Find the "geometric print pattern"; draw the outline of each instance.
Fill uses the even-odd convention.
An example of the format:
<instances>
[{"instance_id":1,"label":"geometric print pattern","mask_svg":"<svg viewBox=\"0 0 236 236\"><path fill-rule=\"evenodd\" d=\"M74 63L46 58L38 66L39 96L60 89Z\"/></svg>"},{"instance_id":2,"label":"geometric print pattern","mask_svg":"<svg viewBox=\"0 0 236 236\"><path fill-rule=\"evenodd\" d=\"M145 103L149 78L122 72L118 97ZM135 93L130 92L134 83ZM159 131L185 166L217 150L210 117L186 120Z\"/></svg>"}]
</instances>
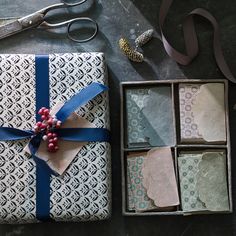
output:
<instances>
[{"instance_id":1,"label":"geometric print pattern","mask_svg":"<svg viewBox=\"0 0 236 236\"><path fill-rule=\"evenodd\" d=\"M130 89L126 91L126 105L127 119L128 141L128 145L129 147L137 145L142 143L143 144L148 144L144 134L144 128L145 128L142 123L143 116L141 111L144 106L144 102L147 97L148 97L148 93L149 89Z\"/></svg>"},{"instance_id":2,"label":"geometric print pattern","mask_svg":"<svg viewBox=\"0 0 236 236\"><path fill-rule=\"evenodd\" d=\"M146 154L142 155L143 154L138 155L131 157L127 157L127 179L128 195L128 199L129 203L128 206L129 210L142 211L152 210L157 208L154 204L154 203L147 195L147 190L144 188L143 183L143 178L142 171L143 163L146 157Z\"/></svg>"},{"instance_id":3,"label":"geometric print pattern","mask_svg":"<svg viewBox=\"0 0 236 236\"><path fill-rule=\"evenodd\" d=\"M201 141L203 136L199 133L198 126L195 122L193 113L192 108L196 101L196 95L197 95L200 88L201 84L179 84L179 93L180 111L180 115L181 135L181 141L184 142Z\"/></svg>"},{"instance_id":4,"label":"geometric print pattern","mask_svg":"<svg viewBox=\"0 0 236 236\"><path fill-rule=\"evenodd\" d=\"M111 173L110 144L103 142L89 142L80 150L67 170L63 175L58 177L52 175L50 183L50 217L57 221L80 221L105 219L110 216L111 204ZM38 222L36 216L35 185L36 187L35 162L23 150L28 140L13 142L14 141L5 142L0 142L0 223L27 223ZM16 127L22 129L31 129L35 123L35 55L0 55L0 126ZM68 53L64 54L53 54L49 56L49 63L50 105L52 108L59 100L64 102L92 82L98 82L103 84L107 84L107 74L104 57L102 53ZM97 127L110 128L109 119L108 94L106 91L84 106L78 109L77 113L92 123Z\"/></svg>"},{"instance_id":5,"label":"geometric print pattern","mask_svg":"<svg viewBox=\"0 0 236 236\"><path fill-rule=\"evenodd\" d=\"M193 154L187 153L189 154L181 154L178 158L178 164L180 183L181 192L182 206L183 211L187 212L196 211L201 211L206 209L206 208L203 203L199 198L198 192L196 187L197 181L198 166L201 161L202 157L202 154Z\"/></svg>"}]
</instances>

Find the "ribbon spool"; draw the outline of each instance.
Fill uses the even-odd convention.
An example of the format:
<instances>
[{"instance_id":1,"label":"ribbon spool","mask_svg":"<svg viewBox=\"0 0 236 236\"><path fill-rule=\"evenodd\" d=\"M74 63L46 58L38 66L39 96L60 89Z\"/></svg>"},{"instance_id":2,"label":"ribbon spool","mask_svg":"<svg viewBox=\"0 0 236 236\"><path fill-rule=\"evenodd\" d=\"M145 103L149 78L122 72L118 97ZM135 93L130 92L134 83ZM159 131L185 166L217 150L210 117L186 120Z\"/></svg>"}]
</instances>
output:
<instances>
[{"instance_id":1,"label":"ribbon spool","mask_svg":"<svg viewBox=\"0 0 236 236\"><path fill-rule=\"evenodd\" d=\"M163 0L160 8L159 17L159 23L163 45L168 55L174 60L178 63L182 65L187 65L191 63L194 58L198 55L199 49L198 45L198 41L194 25L194 21L193 17L197 15L202 17L208 20L212 24L214 32L213 37L213 46L215 58L218 66L225 77L232 82L236 84L236 78L234 77L227 64L224 57L220 42L220 32L219 25L214 17L211 13L204 9L200 8L195 9L188 14L183 24L183 28L184 38L187 53L185 54L181 53L172 47L164 35L163 30L163 26L170 7L173 1L174 0Z\"/></svg>"}]
</instances>

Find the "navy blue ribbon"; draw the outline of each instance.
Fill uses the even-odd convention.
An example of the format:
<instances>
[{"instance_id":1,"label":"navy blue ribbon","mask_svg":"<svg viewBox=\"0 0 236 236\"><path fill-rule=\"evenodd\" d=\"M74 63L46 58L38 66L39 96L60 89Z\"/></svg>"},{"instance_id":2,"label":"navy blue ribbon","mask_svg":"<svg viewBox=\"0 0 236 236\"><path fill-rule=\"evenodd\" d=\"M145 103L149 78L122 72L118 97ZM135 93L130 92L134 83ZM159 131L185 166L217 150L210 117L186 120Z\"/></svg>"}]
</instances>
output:
<instances>
[{"instance_id":1,"label":"navy blue ribbon","mask_svg":"<svg viewBox=\"0 0 236 236\"><path fill-rule=\"evenodd\" d=\"M43 134L41 133L36 134L30 130L24 130L8 127L0 127L0 141L11 141L31 138L29 144L29 148L36 165L36 217L41 221L46 221L50 220L50 179L51 175L57 175L47 164L47 163L39 158L35 155L40 145ZM44 55L42 56L36 56L35 60L36 74L36 112L42 107L50 107L49 100L49 62L48 56ZM58 120L62 121L62 123L69 117L71 113L109 88L99 83L92 83L83 89L63 105L56 115ZM84 142L109 142L109 131L104 128L81 128L66 128L56 129L55 131L61 139L69 141ZM40 121L40 116L36 113L36 120Z\"/></svg>"},{"instance_id":2,"label":"navy blue ribbon","mask_svg":"<svg viewBox=\"0 0 236 236\"><path fill-rule=\"evenodd\" d=\"M58 111L56 115L57 119L61 121L63 123L70 115L73 112L78 108L94 98L99 94L107 90L108 88L105 86L101 84L97 83L93 83L84 89L82 90L71 98L70 100L66 102L62 108Z\"/></svg>"},{"instance_id":3,"label":"navy blue ribbon","mask_svg":"<svg viewBox=\"0 0 236 236\"><path fill-rule=\"evenodd\" d=\"M0 140L3 141L11 141L20 140L24 139L29 138L33 135L34 135L34 132L29 130L30 131L25 130L21 130L9 127L0 127Z\"/></svg>"},{"instance_id":4,"label":"navy blue ribbon","mask_svg":"<svg viewBox=\"0 0 236 236\"><path fill-rule=\"evenodd\" d=\"M68 141L87 142L97 142L95 141L104 142L109 142L110 138L110 131L104 128L59 128L61 129L56 129L54 130L57 134L60 139ZM0 127L0 141L13 141L31 138L32 149L30 149L30 150L32 154L36 153L42 139L42 134L38 133L35 137L35 133L32 131L22 130L14 128L8 127Z\"/></svg>"},{"instance_id":5,"label":"navy blue ribbon","mask_svg":"<svg viewBox=\"0 0 236 236\"><path fill-rule=\"evenodd\" d=\"M49 171L46 163L35 156L35 154L40 144L39 135L37 135L38 137L32 139L29 146L34 160L36 164L36 216L38 220L43 221L48 221L50 218L50 183L51 171ZM38 112L41 107L50 107L49 96L49 59L48 55L37 55L35 58L35 68L36 90L36 121L40 121L40 116ZM37 138L38 140L37 145L32 146L32 140Z\"/></svg>"}]
</instances>

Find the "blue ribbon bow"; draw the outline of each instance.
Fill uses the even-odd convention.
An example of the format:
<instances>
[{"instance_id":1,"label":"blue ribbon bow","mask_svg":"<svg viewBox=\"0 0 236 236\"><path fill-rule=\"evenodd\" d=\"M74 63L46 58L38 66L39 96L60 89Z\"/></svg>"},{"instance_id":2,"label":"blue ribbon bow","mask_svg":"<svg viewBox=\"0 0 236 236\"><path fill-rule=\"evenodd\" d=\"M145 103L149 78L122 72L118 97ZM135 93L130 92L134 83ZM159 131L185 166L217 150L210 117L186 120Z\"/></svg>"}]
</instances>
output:
<instances>
[{"instance_id":1,"label":"blue ribbon bow","mask_svg":"<svg viewBox=\"0 0 236 236\"><path fill-rule=\"evenodd\" d=\"M63 105L59 111L56 114L57 119L63 123L74 111L94 98L99 94L107 90L108 88L101 84L97 83L93 83L88 86L75 95ZM97 141L102 142L109 142L109 131L104 128L81 128L63 128L55 129L55 131L58 135L58 137L64 140L71 141L85 142L86 141L93 142ZM42 137L42 133L35 134L35 132L31 130L23 130L15 128L9 127L0 127L0 141L11 141L20 140L28 138L32 138L30 142L32 145L31 153L35 154L40 144Z\"/></svg>"}]
</instances>

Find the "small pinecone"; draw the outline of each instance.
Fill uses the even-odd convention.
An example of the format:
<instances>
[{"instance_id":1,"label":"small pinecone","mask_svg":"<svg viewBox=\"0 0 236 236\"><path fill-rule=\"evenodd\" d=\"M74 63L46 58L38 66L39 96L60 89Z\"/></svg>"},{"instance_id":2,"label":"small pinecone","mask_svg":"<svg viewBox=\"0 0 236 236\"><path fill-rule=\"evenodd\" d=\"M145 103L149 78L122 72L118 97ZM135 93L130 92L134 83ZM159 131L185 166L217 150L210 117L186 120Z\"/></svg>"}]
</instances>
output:
<instances>
[{"instance_id":1,"label":"small pinecone","mask_svg":"<svg viewBox=\"0 0 236 236\"><path fill-rule=\"evenodd\" d=\"M150 29L146 31L136 38L135 43L137 47L141 47L142 46L152 39L153 33L154 32L153 29Z\"/></svg>"},{"instance_id":2,"label":"small pinecone","mask_svg":"<svg viewBox=\"0 0 236 236\"><path fill-rule=\"evenodd\" d=\"M144 59L143 53L142 55L141 53L137 51L132 48L127 40L128 39L122 38L119 41L119 46L120 48L123 52L131 61L138 62L142 62Z\"/></svg>"}]
</instances>

